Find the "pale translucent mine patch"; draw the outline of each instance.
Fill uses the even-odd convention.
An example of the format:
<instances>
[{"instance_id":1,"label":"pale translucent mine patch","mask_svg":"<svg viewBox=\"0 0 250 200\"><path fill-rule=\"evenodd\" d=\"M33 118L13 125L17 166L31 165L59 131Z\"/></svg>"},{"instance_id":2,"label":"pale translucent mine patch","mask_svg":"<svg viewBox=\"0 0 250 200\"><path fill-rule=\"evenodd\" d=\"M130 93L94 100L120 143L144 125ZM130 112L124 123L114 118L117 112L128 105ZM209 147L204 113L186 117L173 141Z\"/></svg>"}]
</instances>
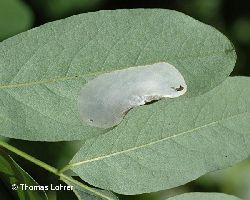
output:
<instances>
[{"instance_id":1,"label":"pale translucent mine patch","mask_svg":"<svg viewBox=\"0 0 250 200\"><path fill-rule=\"evenodd\" d=\"M168 97L170 98L174 98L184 94L187 90L187 86L183 77L179 71L171 64L165 62L162 62L149 65L132 67L126 69L113 71L114 72L103 74L86 83L81 90L79 100L79 105L80 115L83 122L89 125L102 128L109 128L119 124L130 109L136 106L142 105L148 102Z\"/></svg>"}]
</instances>

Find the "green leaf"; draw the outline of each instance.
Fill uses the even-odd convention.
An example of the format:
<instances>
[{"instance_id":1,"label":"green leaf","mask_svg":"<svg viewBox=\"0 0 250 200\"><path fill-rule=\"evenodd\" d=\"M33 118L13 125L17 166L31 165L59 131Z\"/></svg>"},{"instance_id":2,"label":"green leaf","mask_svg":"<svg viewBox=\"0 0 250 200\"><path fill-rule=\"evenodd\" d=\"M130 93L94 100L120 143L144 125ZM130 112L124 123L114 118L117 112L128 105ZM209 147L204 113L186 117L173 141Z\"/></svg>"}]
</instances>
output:
<instances>
[{"instance_id":1,"label":"green leaf","mask_svg":"<svg viewBox=\"0 0 250 200\"><path fill-rule=\"evenodd\" d=\"M238 198L230 195L219 193L200 193L196 192L198 193L188 193L176 196L168 199L169 200L241 200Z\"/></svg>"},{"instance_id":2,"label":"green leaf","mask_svg":"<svg viewBox=\"0 0 250 200\"><path fill-rule=\"evenodd\" d=\"M235 63L235 51L229 40L215 29L179 12L159 9L136 9L130 10L102 11L74 16L66 19L53 22L18 35L0 44L0 134L7 137L29 140L51 141L84 139L96 136L107 131L87 126L80 120L77 102L81 87L90 79L100 74L139 65L143 65L166 61L174 65L183 75L188 86L187 96L195 96L212 89L224 80L231 72ZM141 107L141 115L147 107ZM156 110L159 106L153 105Z\"/></svg>"},{"instance_id":3,"label":"green leaf","mask_svg":"<svg viewBox=\"0 0 250 200\"><path fill-rule=\"evenodd\" d=\"M5 1L7 0L0 0L0 41L30 28L32 24L33 19L33 15L31 11L22 1L18 0L11 0Z\"/></svg>"},{"instance_id":4,"label":"green leaf","mask_svg":"<svg viewBox=\"0 0 250 200\"><path fill-rule=\"evenodd\" d=\"M123 194L135 194L152 192L175 187L191 181L208 172L224 168L242 160L246 158L250 155L250 122L250 86L250 78L244 77L237 77L233 78L229 78L221 85L206 94L197 97L189 98L179 98L156 102L156 106L152 105L144 106L145 109L136 108L129 113L121 124L108 133L87 141L75 156L68 167L76 173L85 181L94 186Z\"/></svg>"},{"instance_id":5,"label":"green leaf","mask_svg":"<svg viewBox=\"0 0 250 200\"><path fill-rule=\"evenodd\" d=\"M31 199L42 200L47 200L47 198L46 193L42 190L32 190L21 188L26 186L23 185L32 186L38 186L37 182L16 163L13 159L2 150L0 148L0 177L1 179L9 189L13 191L14 196L21 200ZM17 189L12 189L15 187Z\"/></svg>"},{"instance_id":6,"label":"green leaf","mask_svg":"<svg viewBox=\"0 0 250 200\"><path fill-rule=\"evenodd\" d=\"M73 191L79 200L118 200L118 196L117 198L115 195L108 191L92 188L93 191L97 192L96 196L94 192L92 192L92 193L81 187L75 184L63 179L63 180L67 185L72 186L73 186ZM100 196L101 195L103 196Z\"/></svg>"}]
</instances>

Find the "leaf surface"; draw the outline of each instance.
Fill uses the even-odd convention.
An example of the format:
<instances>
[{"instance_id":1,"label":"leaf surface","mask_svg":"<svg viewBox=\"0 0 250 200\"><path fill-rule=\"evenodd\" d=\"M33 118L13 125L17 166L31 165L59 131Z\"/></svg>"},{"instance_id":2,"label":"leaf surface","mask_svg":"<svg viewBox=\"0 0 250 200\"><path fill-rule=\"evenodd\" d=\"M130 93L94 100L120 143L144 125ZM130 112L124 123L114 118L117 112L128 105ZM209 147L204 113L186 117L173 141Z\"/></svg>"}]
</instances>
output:
<instances>
[{"instance_id":1,"label":"leaf surface","mask_svg":"<svg viewBox=\"0 0 250 200\"><path fill-rule=\"evenodd\" d=\"M84 139L96 136L108 130L89 127L80 120L77 102L81 87L89 80L100 74L130 67L162 62L168 62L175 66L182 74L188 86L187 96L196 96L214 88L228 76L234 67L236 57L234 49L229 40L215 29L179 12L159 9L137 9L131 10L102 11L83 14L50 23L23 33L5 41L0 44L0 134L7 137L29 140L54 141ZM145 108L141 107L141 115ZM160 108L154 105L156 110Z\"/></svg>"},{"instance_id":2,"label":"leaf surface","mask_svg":"<svg viewBox=\"0 0 250 200\"><path fill-rule=\"evenodd\" d=\"M224 194L220 193L200 193L196 192L198 193L187 193L170 198L167 199L170 200L240 200L240 199L231 195Z\"/></svg>"},{"instance_id":3,"label":"leaf surface","mask_svg":"<svg viewBox=\"0 0 250 200\"><path fill-rule=\"evenodd\" d=\"M119 193L124 194L135 194L152 192L175 187L191 181L208 172L224 168L232 165L246 158L250 155L250 89L250 78L244 77L237 77L233 78L229 78L221 85L201 96L190 98L179 98L160 101L154 104L158 106L151 105L145 106L143 110L136 108L129 113L121 124L110 132L93 139L88 140L74 157L69 167L83 179L92 185Z\"/></svg>"}]
</instances>

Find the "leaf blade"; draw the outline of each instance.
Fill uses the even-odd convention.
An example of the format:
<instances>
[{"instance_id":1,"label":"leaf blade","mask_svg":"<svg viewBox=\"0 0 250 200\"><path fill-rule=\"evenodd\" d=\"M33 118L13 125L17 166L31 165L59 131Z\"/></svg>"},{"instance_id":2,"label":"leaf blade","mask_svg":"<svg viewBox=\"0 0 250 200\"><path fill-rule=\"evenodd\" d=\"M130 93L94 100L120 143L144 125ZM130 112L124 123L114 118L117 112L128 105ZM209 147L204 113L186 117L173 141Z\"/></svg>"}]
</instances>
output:
<instances>
[{"instance_id":1,"label":"leaf blade","mask_svg":"<svg viewBox=\"0 0 250 200\"><path fill-rule=\"evenodd\" d=\"M204 95L193 98L180 98L174 101L169 100L157 102L159 108L148 106L143 115L136 109L129 113L122 124L105 135L87 141L72 160L70 165L72 170L79 175L82 179L95 186L120 193L125 194L135 194L147 192L151 192L174 187L190 181L208 172L224 168L248 157L250 153L248 148L250 140L248 133L250 129L248 122L249 120L250 90L244 85L249 85L249 78L230 78L221 85Z\"/></svg>"},{"instance_id":2,"label":"leaf blade","mask_svg":"<svg viewBox=\"0 0 250 200\"><path fill-rule=\"evenodd\" d=\"M188 86L188 91L187 95L192 96L198 95L211 89L223 81L231 72L235 63L235 52L232 45L226 37L214 29L191 18L175 11L156 9L149 10L140 9L136 10L103 11L75 16L47 24L16 36L0 44L0 96L2 100L0 107L2 118L0 122L1 126L0 132L3 136L21 139L49 141L72 140L86 139L106 132L109 130L97 129L87 126L81 122L77 106L77 101L80 89L88 80L98 75L120 69L124 69L132 66L150 64L162 61L170 62L183 74ZM160 21L164 26L159 26Z\"/></svg>"}]
</instances>

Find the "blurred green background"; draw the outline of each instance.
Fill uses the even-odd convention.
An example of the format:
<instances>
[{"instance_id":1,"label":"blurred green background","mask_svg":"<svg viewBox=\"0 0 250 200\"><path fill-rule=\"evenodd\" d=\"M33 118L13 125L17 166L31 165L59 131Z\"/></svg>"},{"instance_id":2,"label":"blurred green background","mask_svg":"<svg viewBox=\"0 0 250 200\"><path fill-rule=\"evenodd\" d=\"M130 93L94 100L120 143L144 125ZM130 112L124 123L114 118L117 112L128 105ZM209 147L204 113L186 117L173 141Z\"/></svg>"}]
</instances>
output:
<instances>
[{"instance_id":1,"label":"blurred green background","mask_svg":"<svg viewBox=\"0 0 250 200\"><path fill-rule=\"evenodd\" d=\"M246 0L143 0L54 0L0 0L0 41L1 41L21 32L43 24L47 22L67 17L76 14L92 11L112 9L133 8L160 8L173 9L182 12L216 28L227 36L235 46L237 54L237 63L232 75L250 76L250 3ZM169 190L149 194L133 196L120 196L121 199L163 200L170 196L181 193L191 191L218 192L222 192L234 195L246 200L250 200L250 159L248 159L230 168L205 175L194 181L180 187ZM46 162L51 165L59 168L66 164L80 147L82 142L59 142L55 143L39 142L30 142L11 139L8 142L20 149ZM57 177L12 154L13 157L21 167L27 171L39 184L44 185L58 182ZM71 192L56 194L50 191L49 199L57 199L61 200L76 199ZM7 197L8 189L4 188L0 181L0 194Z\"/></svg>"}]
</instances>

